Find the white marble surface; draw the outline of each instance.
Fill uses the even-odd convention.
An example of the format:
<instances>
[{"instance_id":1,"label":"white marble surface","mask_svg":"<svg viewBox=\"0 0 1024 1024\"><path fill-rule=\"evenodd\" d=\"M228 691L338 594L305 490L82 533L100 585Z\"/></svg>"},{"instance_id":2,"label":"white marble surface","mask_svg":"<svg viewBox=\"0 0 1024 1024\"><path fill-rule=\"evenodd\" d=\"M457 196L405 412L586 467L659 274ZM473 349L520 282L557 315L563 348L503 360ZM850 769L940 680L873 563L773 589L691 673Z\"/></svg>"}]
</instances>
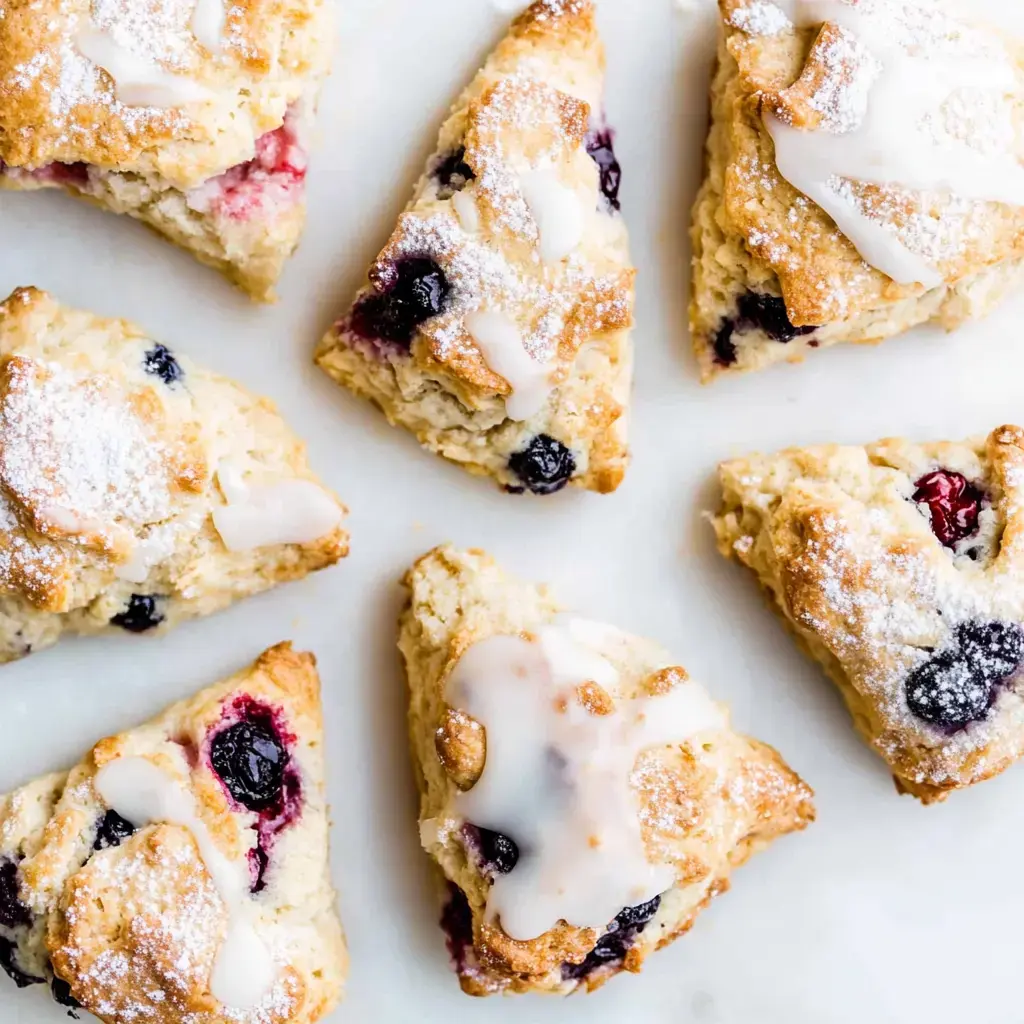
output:
<instances>
[{"instance_id":1,"label":"white marble surface","mask_svg":"<svg viewBox=\"0 0 1024 1024\"><path fill-rule=\"evenodd\" d=\"M890 434L956 437L1024 417L1022 299L950 338L927 329L879 348L833 349L799 366L699 387L687 340L687 220L700 169L713 31L709 5L662 0L601 0L601 18L609 44L608 108L625 174L623 197L640 269L634 466L617 496L566 494L544 502L509 497L426 455L369 408L335 387L309 363L314 342L351 294L400 210L450 101L500 34L504 17L490 0L344 0L338 63L321 105L322 144L312 166L309 230L273 309L254 308L213 274L132 224L56 195L0 195L0 291L31 282L71 302L139 320L155 337L274 397L309 441L314 464L350 504L353 553L340 567L154 641L122 637L74 642L4 669L0 697L0 789L70 762L102 735L134 723L246 662L271 642L288 637L319 655L324 680L334 826L333 863L353 958L348 1000L330 1022L471 1022L706 1024L958 1024L965 1020L1012 1024L1024 1018L1017 996L1024 876L1015 863L1024 838L1024 771L1018 769L930 810L897 796L882 765L854 736L835 691L791 644L746 576L717 557L701 513L715 502L714 468L718 459L750 449L829 440L862 441ZM394 644L398 576L414 556L445 539L486 547L524 575L550 580L584 611L661 639L733 709L738 723L776 745L817 789L820 821L804 835L787 838L737 873L732 892L712 905L687 937L653 958L641 977L620 977L591 998L473 1001L461 995L446 962L429 866L419 850L404 733L404 685ZM0 978L0 1020L17 1024L59 1024L64 1015L38 991L19 992ZM1007 16L1008 0L974 4Z\"/></svg>"}]
</instances>

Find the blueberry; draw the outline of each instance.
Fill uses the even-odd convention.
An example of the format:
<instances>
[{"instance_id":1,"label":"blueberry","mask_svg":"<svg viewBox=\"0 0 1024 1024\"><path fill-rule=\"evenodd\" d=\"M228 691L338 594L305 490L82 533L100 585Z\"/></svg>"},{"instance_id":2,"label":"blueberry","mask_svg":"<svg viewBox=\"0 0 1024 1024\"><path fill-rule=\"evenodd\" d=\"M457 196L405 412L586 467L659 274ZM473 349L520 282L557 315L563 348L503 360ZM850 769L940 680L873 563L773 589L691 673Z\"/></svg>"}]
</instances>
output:
<instances>
[{"instance_id":1,"label":"blueberry","mask_svg":"<svg viewBox=\"0 0 1024 1024\"><path fill-rule=\"evenodd\" d=\"M512 454L509 459L509 469L534 494L547 496L564 488L576 471L576 463L573 454L563 443L545 434L534 436L526 448Z\"/></svg>"},{"instance_id":2,"label":"blueberry","mask_svg":"<svg viewBox=\"0 0 1024 1024\"><path fill-rule=\"evenodd\" d=\"M470 844L478 854L483 870L491 874L507 874L515 868L520 856L517 844L509 837L502 833L467 824L466 829Z\"/></svg>"},{"instance_id":3,"label":"blueberry","mask_svg":"<svg viewBox=\"0 0 1024 1024\"><path fill-rule=\"evenodd\" d=\"M973 535L978 529L980 513L985 499L983 492L973 485L961 474L945 470L939 470L928 474L917 481L912 500L927 507L933 533L946 547L953 548L961 541Z\"/></svg>"},{"instance_id":4,"label":"blueberry","mask_svg":"<svg viewBox=\"0 0 1024 1024\"><path fill-rule=\"evenodd\" d=\"M168 348L161 344L157 344L154 348L147 351L144 358L144 369L146 373L160 377L163 382L169 386L181 380L184 375L182 368Z\"/></svg>"},{"instance_id":5,"label":"blueberry","mask_svg":"<svg viewBox=\"0 0 1024 1024\"><path fill-rule=\"evenodd\" d=\"M251 894L258 894L266 889L266 875L269 865L269 854L258 841L256 846L249 850L248 857L251 879L250 890Z\"/></svg>"},{"instance_id":6,"label":"blueberry","mask_svg":"<svg viewBox=\"0 0 1024 1024\"><path fill-rule=\"evenodd\" d=\"M98 851L116 847L136 832L135 826L112 810L108 810L98 824L96 837L93 846L93 850Z\"/></svg>"},{"instance_id":7,"label":"blueberry","mask_svg":"<svg viewBox=\"0 0 1024 1024\"><path fill-rule=\"evenodd\" d=\"M733 339L736 326L734 320L728 319L721 324L712 342L715 361L718 365L729 367L737 362L737 346Z\"/></svg>"},{"instance_id":8,"label":"blueberry","mask_svg":"<svg viewBox=\"0 0 1024 1024\"><path fill-rule=\"evenodd\" d=\"M211 747L211 760L213 767L235 800L251 811L262 811L281 799L285 770L288 758L285 749L271 728L255 722L240 721L221 731L214 737Z\"/></svg>"},{"instance_id":9,"label":"blueberry","mask_svg":"<svg viewBox=\"0 0 1024 1024\"><path fill-rule=\"evenodd\" d=\"M660 906L661 896L656 896L652 900L640 905L623 909L609 925L606 933L599 940L594 948L580 964L563 963L562 970L563 979L580 980L601 966L622 961L637 937L656 914Z\"/></svg>"},{"instance_id":10,"label":"blueberry","mask_svg":"<svg viewBox=\"0 0 1024 1024\"><path fill-rule=\"evenodd\" d=\"M12 928L31 925L31 913L20 898L18 864L13 860L3 860L0 864L0 925Z\"/></svg>"},{"instance_id":11,"label":"blueberry","mask_svg":"<svg viewBox=\"0 0 1024 1024\"><path fill-rule=\"evenodd\" d=\"M0 966L16 984L18 988L24 988L38 984L45 984L45 980L26 973L20 967L18 961L18 945L4 936L0 936Z\"/></svg>"},{"instance_id":12,"label":"blueberry","mask_svg":"<svg viewBox=\"0 0 1024 1024\"><path fill-rule=\"evenodd\" d=\"M446 275L440 266L429 257L411 257L399 261L395 266L393 277L382 291L369 295L358 302L352 313L351 329L363 338L394 343L409 348L418 327L443 312L450 288Z\"/></svg>"},{"instance_id":13,"label":"blueberry","mask_svg":"<svg viewBox=\"0 0 1024 1024\"><path fill-rule=\"evenodd\" d=\"M69 984L62 979L54 976L51 983L51 993L54 1000L60 1005L69 1009L68 1016L75 1019L79 1019L77 1015L73 1011L81 1008L81 1004L75 999L71 992Z\"/></svg>"},{"instance_id":14,"label":"blueberry","mask_svg":"<svg viewBox=\"0 0 1024 1024\"><path fill-rule=\"evenodd\" d=\"M919 719L944 728L958 729L985 717L995 701L998 685L1015 672L1024 658L1024 630L1015 624L996 622L967 622L958 627L952 644L912 671L904 682L904 691L909 709Z\"/></svg>"},{"instance_id":15,"label":"blueberry","mask_svg":"<svg viewBox=\"0 0 1024 1024\"><path fill-rule=\"evenodd\" d=\"M446 936L446 945L456 969L460 969L465 965L473 945L473 927L472 912L465 894L460 888L449 882L449 897L443 909L440 924Z\"/></svg>"},{"instance_id":16,"label":"blueberry","mask_svg":"<svg viewBox=\"0 0 1024 1024\"><path fill-rule=\"evenodd\" d=\"M609 207L618 212L621 208L619 194L622 176L621 167L614 152L614 134L609 128L591 132L586 136L586 150L597 165L600 173L600 185L601 191Z\"/></svg>"},{"instance_id":17,"label":"blueberry","mask_svg":"<svg viewBox=\"0 0 1024 1024\"><path fill-rule=\"evenodd\" d=\"M448 199L455 193L464 189L469 182L475 179L475 172L465 161L465 147L461 146L439 160L432 170L432 174L439 184L439 198Z\"/></svg>"},{"instance_id":18,"label":"blueberry","mask_svg":"<svg viewBox=\"0 0 1024 1024\"><path fill-rule=\"evenodd\" d=\"M760 329L776 342L787 343L795 337L805 335L818 329L814 326L795 327L790 321L783 297L761 293L748 292L739 298L738 306L739 318L741 325L749 329Z\"/></svg>"},{"instance_id":19,"label":"blueberry","mask_svg":"<svg viewBox=\"0 0 1024 1024\"><path fill-rule=\"evenodd\" d=\"M132 594L126 609L112 618L111 623L133 633L141 633L159 626L164 620L164 616L159 610L157 596Z\"/></svg>"}]
</instances>

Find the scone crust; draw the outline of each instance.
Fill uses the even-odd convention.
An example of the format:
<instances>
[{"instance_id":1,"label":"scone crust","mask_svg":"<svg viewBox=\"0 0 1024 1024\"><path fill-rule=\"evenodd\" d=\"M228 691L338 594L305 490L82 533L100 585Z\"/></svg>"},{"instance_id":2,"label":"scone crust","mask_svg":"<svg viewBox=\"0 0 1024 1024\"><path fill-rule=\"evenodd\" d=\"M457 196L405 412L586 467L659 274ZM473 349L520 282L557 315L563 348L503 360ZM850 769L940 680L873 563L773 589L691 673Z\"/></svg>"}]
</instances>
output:
<instances>
[{"instance_id":1,"label":"scone crust","mask_svg":"<svg viewBox=\"0 0 1024 1024\"><path fill-rule=\"evenodd\" d=\"M584 145L588 128L600 124L605 59L592 0L540 0L523 13L458 100L442 128L436 153L395 231L371 269L363 298L394 273L395 260L429 251L452 278L453 308L423 325L408 353L356 337L346 317L322 339L316 362L336 380L380 406L391 422L410 429L424 446L478 474L491 476L512 490L523 485L508 469L508 458L541 433L568 445L578 465L572 484L601 492L612 492L623 479L628 460L628 406L632 375L631 331L635 293L625 222L601 208L598 169ZM513 387L489 366L464 325L463 317L477 308L500 310L515 322L525 339L537 338L553 355L555 389L544 410L522 422L507 419L505 401ZM509 168L527 165L540 154L553 161L559 182L590 201L582 242L568 259L550 266L539 261L534 224ZM441 197L432 176L438 159L461 148L475 178L471 186L481 224L471 232L465 231L451 196Z\"/></svg>"},{"instance_id":2,"label":"scone crust","mask_svg":"<svg viewBox=\"0 0 1024 1024\"><path fill-rule=\"evenodd\" d=\"M719 467L724 502L713 521L722 554L751 568L802 648L823 666L842 691L859 733L889 762L898 786L929 803L1005 770L1024 753L1024 703L1013 685L1003 688L987 717L952 732L913 717L907 705L903 686L910 671L946 645L959 622L1024 622L1024 592L1016 581L1021 553L1021 506L1024 459L1024 430L1003 425L981 440L919 444L895 438L863 447L830 445L732 460ZM913 500L917 482L938 468L960 474L987 495L977 533L952 551L933 535L927 515Z\"/></svg>"},{"instance_id":3,"label":"scone crust","mask_svg":"<svg viewBox=\"0 0 1024 1024\"><path fill-rule=\"evenodd\" d=\"M71 995L106 1024L124 1024L142 1017L160 1024L179 1024L183 1014L198 1024L311 1024L332 1010L340 1000L347 967L347 953L328 871L320 688L314 658L282 644L265 652L250 668L172 708L143 727L103 740L70 772L47 777L0 799L0 855L18 865L21 900L34 922L19 943L19 963L47 978L51 971L70 986ZM96 822L105 810L92 782L100 768L122 757L146 757L182 781L194 795L197 813L226 857L243 859L254 841L250 813L233 806L209 764L208 735L239 698L280 710L292 740L291 758L301 775L303 810L300 819L279 834L273 850L274 875L254 906L264 934L277 934L281 973L267 1004L248 1013L224 1008L209 993L209 973L223 927L221 906L188 829L157 824L141 829L114 849L92 850ZM187 950L182 947L182 933L190 936Z\"/></svg>"},{"instance_id":4,"label":"scone crust","mask_svg":"<svg viewBox=\"0 0 1024 1024\"><path fill-rule=\"evenodd\" d=\"M638 795L648 820L660 823L643 834L649 856L675 864L678 884L663 895L658 913L639 935L622 962L599 969L580 980L563 976L562 964L580 964L601 936L594 930L563 922L534 941L514 941L484 915L490 881L478 862L455 806L455 796L478 779L486 758L485 741L468 715L446 703L445 687L453 666L471 645L492 635L526 633L550 622L562 611L545 589L510 580L484 552L441 547L423 556L404 578L408 599L400 624L400 646L406 662L410 692L410 739L421 798L420 826L423 845L452 885L464 893L472 914L473 944L454 958L464 992L474 995L536 991L562 993L593 990L622 970L637 972L648 954L685 932L713 896L727 889L731 869L779 835L805 827L814 817L810 791L771 748L726 729L702 736L704 743L642 753L637 761ZM629 696L660 693L674 685L686 685L687 675L654 644L631 637L621 666Z\"/></svg>"},{"instance_id":5,"label":"scone crust","mask_svg":"<svg viewBox=\"0 0 1024 1024\"><path fill-rule=\"evenodd\" d=\"M210 374L182 357L175 357L184 377L170 386L144 370L145 355L157 346L134 324L64 307L46 293L32 288L18 290L0 305L0 388L8 443L0 458L0 487L7 524L0 532L0 661L8 661L54 643L62 631L89 633L117 628L110 621L125 608L132 594L161 595L164 629L187 617L212 613L241 598L334 564L348 552L348 535L340 524L344 507L338 504L339 525L311 543L267 546L247 551L229 551L215 528L211 514L228 501L217 483L217 468L224 460L247 459L270 479L299 479L319 483L308 467L304 446L290 431L269 401L251 396L229 380ZM145 444L134 461L147 464L146 473L124 479L124 507L101 503L101 522L79 521L49 510L46 492L22 491L38 474L24 474L16 458L24 448L32 459L52 456L57 477L75 483L77 468L63 465L64 443L18 433L38 428L9 414L21 386L31 393L33 381L48 374L85 382L104 398L110 395L110 415L133 428L133 443ZM126 564L144 542L156 545L142 570L125 575ZM42 402L35 411L45 428L49 413ZM144 503L159 486L166 497Z\"/></svg>"}]
</instances>

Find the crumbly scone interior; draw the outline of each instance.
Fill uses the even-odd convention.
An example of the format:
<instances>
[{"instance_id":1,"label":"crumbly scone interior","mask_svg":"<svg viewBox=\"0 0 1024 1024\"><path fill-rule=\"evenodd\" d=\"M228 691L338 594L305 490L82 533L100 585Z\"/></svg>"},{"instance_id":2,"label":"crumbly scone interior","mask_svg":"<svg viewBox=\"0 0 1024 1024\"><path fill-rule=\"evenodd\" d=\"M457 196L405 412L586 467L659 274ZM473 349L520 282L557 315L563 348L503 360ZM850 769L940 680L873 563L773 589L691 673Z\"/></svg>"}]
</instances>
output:
<instances>
[{"instance_id":1,"label":"crumbly scone interior","mask_svg":"<svg viewBox=\"0 0 1024 1024\"><path fill-rule=\"evenodd\" d=\"M618 209L619 168L601 109L605 58L590 0L539 0L522 15L453 108L412 199L351 310L323 339L316 359L323 369L343 384L379 405L391 421L412 431L424 446L513 490L548 494L569 482L600 491L614 490L625 472L632 351L629 338L634 294L626 228ZM415 312L415 292L434 291ZM547 451L558 466L541 467Z\"/></svg>"},{"instance_id":2,"label":"crumbly scone interior","mask_svg":"<svg viewBox=\"0 0 1024 1024\"><path fill-rule=\"evenodd\" d=\"M803 827L814 817L808 789L769 747L734 733L722 718L695 739L642 750L630 774L632 790L639 803L642 840L648 861L668 867L675 882L645 907L625 907L608 927L580 927L561 919L533 940L512 939L487 909L498 869L487 863L485 833L463 817L459 803L486 771L486 730L451 699L452 675L467 652L496 637L529 637L563 621L562 611L545 590L510 579L482 552L441 548L423 557L405 578L410 601L402 617L400 641L410 684L410 737L421 794L420 828L423 844L450 882L450 898L443 921L463 990L476 996L502 992L593 990L621 970L637 971L648 954L687 930L710 898L727 888L730 870L780 834ZM596 713L605 714L636 699L672 693L676 687L700 689L657 645L602 626L603 641L594 648L614 669L618 685L589 683L583 688Z\"/></svg>"},{"instance_id":3,"label":"crumbly scone interior","mask_svg":"<svg viewBox=\"0 0 1024 1024\"><path fill-rule=\"evenodd\" d=\"M266 652L252 667L172 708L147 725L101 742L72 772L40 778L0 800L0 963L19 986L46 983L63 1007L88 1010L108 1024L125 1024L142 1019L168 1024L187 1019L198 1024L312 1024L338 1004L347 967L347 955L328 871L328 822L324 798L322 726L315 660L283 644ZM258 975L265 991L250 1008L224 1004L216 997L218 971L233 972L218 960L232 927L245 927L273 958L266 966L253 951L243 968ZM104 795L111 772L140 766L161 780L175 798L154 809L149 823L132 823L111 808ZM263 766L268 795L251 791L262 778L237 774L239 759L267 757L268 746L280 760ZM244 882L244 895L228 897L223 875ZM256 736L261 746L238 752ZM145 786L134 799L146 807Z\"/></svg>"}]
</instances>

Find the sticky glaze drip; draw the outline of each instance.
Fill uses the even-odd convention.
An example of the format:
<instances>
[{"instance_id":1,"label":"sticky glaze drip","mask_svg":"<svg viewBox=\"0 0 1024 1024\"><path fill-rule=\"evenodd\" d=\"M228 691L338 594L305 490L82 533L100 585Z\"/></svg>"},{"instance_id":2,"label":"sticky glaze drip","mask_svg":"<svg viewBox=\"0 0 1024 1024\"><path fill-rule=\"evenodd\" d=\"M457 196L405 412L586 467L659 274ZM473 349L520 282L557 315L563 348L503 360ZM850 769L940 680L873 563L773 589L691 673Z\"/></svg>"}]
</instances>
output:
<instances>
[{"instance_id":1,"label":"sticky glaze drip","mask_svg":"<svg viewBox=\"0 0 1024 1024\"><path fill-rule=\"evenodd\" d=\"M226 547L233 551L244 551L270 545L310 543L332 532L341 521L342 513L337 503L323 488L309 480L287 479L265 484L249 484L237 466L222 462L217 471L217 482L228 503L215 509L212 515L214 524Z\"/></svg>"},{"instance_id":2,"label":"sticky glaze drip","mask_svg":"<svg viewBox=\"0 0 1024 1024\"><path fill-rule=\"evenodd\" d=\"M190 23L191 30L196 39L208 50L212 52L219 50L226 19L224 0L196 0Z\"/></svg>"},{"instance_id":3,"label":"sticky glaze drip","mask_svg":"<svg viewBox=\"0 0 1024 1024\"><path fill-rule=\"evenodd\" d=\"M929 19L943 16L908 2L887 7L875 0L854 4L840 0L790 0L776 4L800 28L831 22L844 34L829 77L836 79L822 88L842 105L842 118L815 130L801 130L766 112L765 122L775 144L777 166L782 176L829 214L867 263L901 283L936 287L944 281L930 253L914 251L895 226L874 216L850 190L849 182L945 193L967 200L1024 205L1024 172L1013 150L1013 134L1007 95L1019 90L1009 55L972 43L964 26L956 26L933 42L920 38ZM1006 137L998 152L970 143L970 132L976 119L988 120L988 128ZM950 105L962 103L968 91L979 105L953 133L947 126ZM991 118L1004 119L1006 131L992 129Z\"/></svg>"},{"instance_id":4,"label":"sticky glaze drip","mask_svg":"<svg viewBox=\"0 0 1024 1024\"><path fill-rule=\"evenodd\" d=\"M244 1010L258 1006L275 984L277 969L268 950L253 927L248 914L249 870L245 861L233 862L221 853L204 823L198 818L191 794L172 777L147 759L140 757L124 757L104 766L93 781L96 791L108 808L139 828L158 823L176 824L189 829L213 883L224 902L228 913L228 926L211 974L210 991L224 1006Z\"/></svg>"},{"instance_id":5,"label":"sticky glaze drip","mask_svg":"<svg viewBox=\"0 0 1024 1024\"><path fill-rule=\"evenodd\" d=\"M512 389L512 394L506 398L506 411L509 418L518 421L530 419L543 407L553 387L551 377L552 367L550 363L542 363L532 357L524 346L522 337L515 323L504 314L478 311L467 315L465 319L466 329L477 345L491 370L505 379Z\"/></svg>"},{"instance_id":6,"label":"sticky glaze drip","mask_svg":"<svg viewBox=\"0 0 1024 1024\"><path fill-rule=\"evenodd\" d=\"M520 175L520 188L537 226L540 240L540 254L544 263L558 263L573 252L581 243L584 232L583 209L575 193L560 182L554 172L549 170L539 170Z\"/></svg>"},{"instance_id":7,"label":"sticky glaze drip","mask_svg":"<svg viewBox=\"0 0 1024 1024\"><path fill-rule=\"evenodd\" d=\"M610 694L618 686L619 672L600 651L613 651L621 635L610 627L573 619L540 630L533 641L516 636L495 636L475 644L464 654L452 673L449 698L486 728L486 764L481 778L471 790L458 797L458 813L477 826L513 837L521 854L515 869L494 879L486 910L514 940L531 940L563 920L578 926L602 929L625 907L644 903L674 885L674 867L648 861L640 825L640 806L630 780L637 757L645 748L681 744L702 731L723 729L726 717L698 685L686 681L663 696L615 700L613 708L580 695L579 687L592 682Z\"/></svg>"}]
</instances>

